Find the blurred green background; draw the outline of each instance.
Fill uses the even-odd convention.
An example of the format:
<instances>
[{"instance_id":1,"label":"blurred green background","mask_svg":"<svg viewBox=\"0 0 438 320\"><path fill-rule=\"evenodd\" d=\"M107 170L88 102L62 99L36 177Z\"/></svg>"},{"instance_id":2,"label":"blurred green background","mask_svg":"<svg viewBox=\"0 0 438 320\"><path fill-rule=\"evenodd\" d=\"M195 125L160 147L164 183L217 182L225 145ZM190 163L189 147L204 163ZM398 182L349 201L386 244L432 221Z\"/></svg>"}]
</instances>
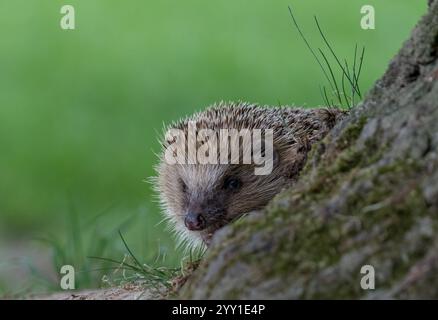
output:
<instances>
[{"instance_id":1,"label":"blurred green background","mask_svg":"<svg viewBox=\"0 0 438 320\"><path fill-rule=\"evenodd\" d=\"M102 272L92 272L86 256L96 254L106 257L123 257L124 250L116 231L120 229L137 255L146 261L160 251L163 264L176 265L181 257L163 224L158 224L161 218L151 186L142 180L154 175L153 166L157 161L154 152L160 151L157 140L164 124L220 100L242 100L272 105L289 104L315 106L323 104L318 85L325 84L321 72L292 25L287 6L292 4L299 23L314 47L323 46L312 16L317 15L327 35L340 56L352 58L355 43L367 46L361 82L362 91L367 91L375 80L379 78L426 8L426 1L396 0L344 0L338 1L316 0L296 1L289 0L153 1L67 0L0 0L0 294L23 293L56 287L56 268L67 263L76 266L83 272L79 288L99 285ZM65 4L74 5L76 12L76 30L60 30L60 7ZM374 5L376 10L376 30L361 30L360 25L360 7L366 4Z\"/></svg>"}]
</instances>

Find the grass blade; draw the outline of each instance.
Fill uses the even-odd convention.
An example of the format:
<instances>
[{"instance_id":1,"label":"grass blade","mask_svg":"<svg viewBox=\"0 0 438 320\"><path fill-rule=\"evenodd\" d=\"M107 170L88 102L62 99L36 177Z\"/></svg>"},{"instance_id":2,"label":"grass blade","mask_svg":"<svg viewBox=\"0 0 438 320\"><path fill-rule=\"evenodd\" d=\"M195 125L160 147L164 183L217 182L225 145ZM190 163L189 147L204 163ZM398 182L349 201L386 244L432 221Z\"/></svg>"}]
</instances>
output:
<instances>
[{"instance_id":1,"label":"grass blade","mask_svg":"<svg viewBox=\"0 0 438 320\"><path fill-rule=\"evenodd\" d=\"M342 71L345 75L350 84L355 91L356 89L354 83L346 71L343 66L326 37L322 29L316 16L314 16L314 19L316 23L318 29L323 39L323 40L335 59ZM362 96L360 95L359 95L360 97Z\"/></svg>"},{"instance_id":2,"label":"grass blade","mask_svg":"<svg viewBox=\"0 0 438 320\"><path fill-rule=\"evenodd\" d=\"M301 29L298 24L292 11L292 10L291 6L288 6L291 18L292 18L294 24L302 39L313 56L317 62L321 69L325 77L329 83L333 90L335 90L334 85L332 84L330 79L327 73L321 62L312 48L301 30Z\"/></svg>"}]
</instances>

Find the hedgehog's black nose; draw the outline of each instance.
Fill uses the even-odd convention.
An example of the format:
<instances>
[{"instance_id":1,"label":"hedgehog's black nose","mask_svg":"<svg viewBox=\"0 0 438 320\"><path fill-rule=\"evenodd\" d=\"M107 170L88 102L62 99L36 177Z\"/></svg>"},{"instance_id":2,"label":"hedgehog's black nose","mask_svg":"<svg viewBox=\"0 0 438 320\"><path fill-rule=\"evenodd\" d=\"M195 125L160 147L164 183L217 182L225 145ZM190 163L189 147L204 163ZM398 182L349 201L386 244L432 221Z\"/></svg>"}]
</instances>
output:
<instances>
[{"instance_id":1,"label":"hedgehog's black nose","mask_svg":"<svg viewBox=\"0 0 438 320\"><path fill-rule=\"evenodd\" d=\"M184 222L186 227L190 230L195 231L199 231L204 229L206 225L206 221L202 214L197 213L193 212L189 212L185 217L185 218Z\"/></svg>"}]
</instances>

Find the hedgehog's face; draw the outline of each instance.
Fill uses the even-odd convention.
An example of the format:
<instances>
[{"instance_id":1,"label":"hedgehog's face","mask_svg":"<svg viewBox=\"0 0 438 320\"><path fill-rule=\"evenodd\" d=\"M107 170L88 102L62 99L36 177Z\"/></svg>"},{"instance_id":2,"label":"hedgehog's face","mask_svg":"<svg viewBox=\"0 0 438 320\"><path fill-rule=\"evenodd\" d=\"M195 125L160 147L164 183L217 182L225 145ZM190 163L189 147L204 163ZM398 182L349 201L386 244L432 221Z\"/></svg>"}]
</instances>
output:
<instances>
[{"instance_id":1,"label":"hedgehog's face","mask_svg":"<svg viewBox=\"0 0 438 320\"><path fill-rule=\"evenodd\" d=\"M246 213L262 208L284 187L286 180L276 168L268 175L255 175L253 165L188 165L174 165L162 164L159 173L159 187L162 201L166 209L169 220L175 225L175 230L182 240L196 245L201 240L208 245L215 231Z\"/></svg>"}]
</instances>

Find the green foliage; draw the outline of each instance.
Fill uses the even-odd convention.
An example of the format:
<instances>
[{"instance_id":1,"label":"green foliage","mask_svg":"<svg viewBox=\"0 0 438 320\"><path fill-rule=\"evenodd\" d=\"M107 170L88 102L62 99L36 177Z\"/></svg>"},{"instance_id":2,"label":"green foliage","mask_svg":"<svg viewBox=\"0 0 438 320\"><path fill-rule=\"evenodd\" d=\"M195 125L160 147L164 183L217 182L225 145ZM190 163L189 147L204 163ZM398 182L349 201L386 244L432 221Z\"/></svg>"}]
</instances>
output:
<instances>
[{"instance_id":1,"label":"green foliage","mask_svg":"<svg viewBox=\"0 0 438 320\"><path fill-rule=\"evenodd\" d=\"M317 55L306 37L303 33L293 13L291 6L289 6L290 15L297 31L317 63L332 90L330 95L328 95L326 85L319 89L326 106L335 107L333 106L343 107L349 109L355 106L355 98L356 94L361 100L362 98L359 82L361 72L365 53L365 47L362 48L360 56L358 58L358 44L355 45L354 56L351 70L346 58L342 63L329 42L316 16L314 16L315 23L323 41L335 61L330 63L326 53L320 48L317 49L321 57ZM340 69L341 77L340 83L338 86L338 81L333 68L331 64L335 64ZM345 83L348 79L349 92L347 92ZM337 98L337 103L332 100ZM322 57L323 62L320 61Z\"/></svg>"},{"instance_id":2,"label":"green foliage","mask_svg":"<svg viewBox=\"0 0 438 320\"><path fill-rule=\"evenodd\" d=\"M142 258L137 258L119 230L119 235L126 251L126 253L123 260L95 256L88 258L97 260L107 264L111 264L114 268L104 268L107 270L113 270L112 274L104 276L103 281L111 286L118 285L130 284L134 283L143 286L149 290L155 290L154 294L168 295L179 285L178 279L183 278L186 269L195 266L202 256L199 254L193 255L191 251L189 256L181 260L181 264L177 267L173 267L163 266L165 256L161 256L161 252L159 250L154 260L149 263L141 262Z\"/></svg>"}]
</instances>

